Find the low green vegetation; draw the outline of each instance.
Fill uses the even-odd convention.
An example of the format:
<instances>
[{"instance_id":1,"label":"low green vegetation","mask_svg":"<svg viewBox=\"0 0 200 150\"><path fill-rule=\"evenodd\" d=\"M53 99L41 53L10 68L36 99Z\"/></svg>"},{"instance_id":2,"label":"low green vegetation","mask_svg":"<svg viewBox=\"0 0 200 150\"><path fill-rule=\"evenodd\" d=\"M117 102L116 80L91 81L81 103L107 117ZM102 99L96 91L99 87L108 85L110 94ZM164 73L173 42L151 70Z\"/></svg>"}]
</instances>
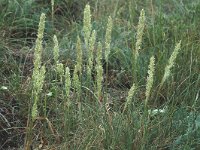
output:
<instances>
[{"instance_id":1,"label":"low green vegetation","mask_svg":"<svg viewBox=\"0 0 200 150\"><path fill-rule=\"evenodd\" d=\"M196 0L191 1L175 0L171 1L163 0L148 1L132 0L123 1L117 0L88 1L54 0L49 1L19 0L1 0L0 5L1 12L0 27L0 136L0 149L59 149L63 150L68 149L131 149L200 149L200 143L200 55L199 24L200 2Z\"/></svg>"}]
</instances>

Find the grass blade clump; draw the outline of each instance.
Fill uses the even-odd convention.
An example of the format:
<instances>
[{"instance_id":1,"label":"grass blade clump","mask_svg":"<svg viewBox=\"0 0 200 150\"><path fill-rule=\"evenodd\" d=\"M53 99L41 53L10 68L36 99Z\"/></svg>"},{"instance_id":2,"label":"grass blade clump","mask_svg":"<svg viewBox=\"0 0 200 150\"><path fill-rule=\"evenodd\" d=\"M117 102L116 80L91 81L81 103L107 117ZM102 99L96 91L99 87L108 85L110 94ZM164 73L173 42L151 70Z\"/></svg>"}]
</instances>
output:
<instances>
[{"instance_id":1,"label":"grass blade clump","mask_svg":"<svg viewBox=\"0 0 200 150\"><path fill-rule=\"evenodd\" d=\"M181 44L181 40L178 44L177 42L177 45L176 45L174 50L169 59L168 62L167 66L165 67L165 71L161 82L160 87L161 88L168 77L169 77L171 68L172 68L175 62L175 60L179 52Z\"/></svg>"},{"instance_id":2,"label":"grass blade clump","mask_svg":"<svg viewBox=\"0 0 200 150\"><path fill-rule=\"evenodd\" d=\"M150 61L148 73L147 81L146 86L146 90L145 95L146 97L145 102L145 106L146 108L150 95L153 84L153 78L155 70L155 58L152 56L150 59Z\"/></svg>"}]
</instances>

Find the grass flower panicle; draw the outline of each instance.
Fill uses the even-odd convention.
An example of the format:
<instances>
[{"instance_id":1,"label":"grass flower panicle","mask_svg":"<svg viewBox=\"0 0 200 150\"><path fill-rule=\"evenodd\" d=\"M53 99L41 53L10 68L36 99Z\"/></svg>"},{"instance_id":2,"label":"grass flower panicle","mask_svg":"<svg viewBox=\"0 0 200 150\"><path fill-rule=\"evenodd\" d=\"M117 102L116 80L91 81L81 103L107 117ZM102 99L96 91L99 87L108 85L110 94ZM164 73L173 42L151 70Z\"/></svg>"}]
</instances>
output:
<instances>
[{"instance_id":1,"label":"grass flower panicle","mask_svg":"<svg viewBox=\"0 0 200 150\"><path fill-rule=\"evenodd\" d=\"M57 64L59 60L59 47L57 37L55 34L53 38L54 43L54 47L53 51L55 64Z\"/></svg>"},{"instance_id":2,"label":"grass flower panicle","mask_svg":"<svg viewBox=\"0 0 200 150\"><path fill-rule=\"evenodd\" d=\"M45 24L45 14L42 13L40 19L38 31L36 42L36 45L34 55L34 67L32 76L32 80L33 86L32 93L34 102L32 110L32 119L34 120L36 116L37 108L38 97L42 89L43 84L45 76L45 68L43 65L41 68L41 64L42 46L42 41L44 32Z\"/></svg>"},{"instance_id":3,"label":"grass flower panicle","mask_svg":"<svg viewBox=\"0 0 200 150\"><path fill-rule=\"evenodd\" d=\"M169 77L171 68L172 68L175 62L175 60L179 52L181 44L181 40L178 44L177 42L177 45L176 45L174 50L169 59L168 62L167 66L165 67L165 71L161 82L160 86L161 88L163 84L168 77Z\"/></svg>"},{"instance_id":4,"label":"grass flower panicle","mask_svg":"<svg viewBox=\"0 0 200 150\"><path fill-rule=\"evenodd\" d=\"M77 70L80 74L81 76L82 72L82 50L80 37L78 35L77 40L76 46L77 56Z\"/></svg>"},{"instance_id":5,"label":"grass flower panicle","mask_svg":"<svg viewBox=\"0 0 200 150\"><path fill-rule=\"evenodd\" d=\"M98 44L97 50L96 63L96 70L97 74L96 76L97 96L99 101L100 101L102 94L102 90L103 74L103 69L101 59L102 61L102 45L99 41Z\"/></svg>"},{"instance_id":6,"label":"grass flower panicle","mask_svg":"<svg viewBox=\"0 0 200 150\"><path fill-rule=\"evenodd\" d=\"M87 74L88 82L92 81L91 80L91 74L93 66L93 55L94 49L96 38L96 32L97 31L93 30L92 34L89 40L89 46L88 55L88 59Z\"/></svg>"},{"instance_id":7,"label":"grass flower panicle","mask_svg":"<svg viewBox=\"0 0 200 150\"><path fill-rule=\"evenodd\" d=\"M45 73L46 71L44 66L42 66L40 70L36 76L35 78L34 76L33 87L33 93L34 103L32 109L32 120L36 120L35 119L37 115L38 110L37 109L37 103L39 99L39 94L41 93L44 82L45 77Z\"/></svg>"},{"instance_id":8,"label":"grass flower panicle","mask_svg":"<svg viewBox=\"0 0 200 150\"><path fill-rule=\"evenodd\" d=\"M45 18L46 18L44 13L42 13L40 17L40 21L39 23L37 36L35 49L34 56L34 70L38 70L40 68L41 64L41 58L42 48L43 50L42 45L42 41L44 32L45 24Z\"/></svg>"},{"instance_id":9,"label":"grass flower panicle","mask_svg":"<svg viewBox=\"0 0 200 150\"><path fill-rule=\"evenodd\" d=\"M60 78L62 82L62 78L64 74L64 67L62 63L58 63L56 66L56 70L58 74L60 77Z\"/></svg>"},{"instance_id":10,"label":"grass flower panicle","mask_svg":"<svg viewBox=\"0 0 200 150\"><path fill-rule=\"evenodd\" d=\"M136 44L134 53L135 55L134 60L135 58L135 62L136 64L137 60L139 53L140 48L141 50L142 38L144 33L145 21L146 20L145 17L145 11L142 9L140 13L139 22L138 21L137 31L136 40Z\"/></svg>"},{"instance_id":11,"label":"grass flower panicle","mask_svg":"<svg viewBox=\"0 0 200 150\"><path fill-rule=\"evenodd\" d=\"M146 90L145 95L146 96L145 103L145 107L147 104L148 100L150 96L151 91L153 84L153 80L155 69L155 59L153 55L150 59L149 69L148 70L148 74L146 86Z\"/></svg>"},{"instance_id":12,"label":"grass flower panicle","mask_svg":"<svg viewBox=\"0 0 200 150\"><path fill-rule=\"evenodd\" d=\"M91 22L91 18L90 5L87 4L85 7L84 12L83 27L84 37L86 48L87 49L89 45L89 39L91 34L92 28Z\"/></svg>"},{"instance_id":13,"label":"grass flower panicle","mask_svg":"<svg viewBox=\"0 0 200 150\"><path fill-rule=\"evenodd\" d=\"M113 22L111 16L109 16L107 24L107 26L105 38L105 58L106 62L108 62L108 58L110 53L110 50L111 36L113 26Z\"/></svg>"},{"instance_id":14,"label":"grass flower panicle","mask_svg":"<svg viewBox=\"0 0 200 150\"><path fill-rule=\"evenodd\" d=\"M134 83L128 93L128 95L126 99L126 100L123 111L124 113L127 108L128 107L129 107L132 101L133 96L135 92L136 87Z\"/></svg>"}]
</instances>

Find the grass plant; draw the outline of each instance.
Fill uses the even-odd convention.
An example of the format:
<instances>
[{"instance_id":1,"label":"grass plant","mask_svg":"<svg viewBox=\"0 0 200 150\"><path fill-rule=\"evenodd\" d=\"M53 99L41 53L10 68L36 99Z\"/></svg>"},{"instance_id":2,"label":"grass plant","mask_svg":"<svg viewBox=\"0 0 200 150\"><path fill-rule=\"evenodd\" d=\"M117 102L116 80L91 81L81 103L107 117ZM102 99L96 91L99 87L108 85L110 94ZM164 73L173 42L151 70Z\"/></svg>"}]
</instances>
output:
<instances>
[{"instance_id":1,"label":"grass plant","mask_svg":"<svg viewBox=\"0 0 200 150\"><path fill-rule=\"evenodd\" d=\"M200 79L199 71L200 61L199 47L200 43L198 39L200 2L196 0L191 2L174 0L150 1L129 0L125 1L114 0L90 1L65 1L61 0L41 1L34 1L16 0L11 3L4 0L0 2L0 34L0 133L0 149L89 149L199 149L200 137L199 131L200 127L199 95Z\"/></svg>"},{"instance_id":2,"label":"grass plant","mask_svg":"<svg viewBox=\"0 0 200 150\"><path fill-rule=\"evenodd\" d=\"M32 92L32 96L31 100L34 101L29 103L31 104L30 109L31 110L27 124L27 131L25 143L25 149L28 150L30 149L32 141L32 130L34 122L36 119L38 115L38 103L44 82L45 76L45 66L41 66L42 48L43 50L42 45L43 37L45 25L45 14L41 14L38 31L38 36L36 41L36 45L34 55L34 66L32 78L33 86Z\"/></svg>"}]
</instances>

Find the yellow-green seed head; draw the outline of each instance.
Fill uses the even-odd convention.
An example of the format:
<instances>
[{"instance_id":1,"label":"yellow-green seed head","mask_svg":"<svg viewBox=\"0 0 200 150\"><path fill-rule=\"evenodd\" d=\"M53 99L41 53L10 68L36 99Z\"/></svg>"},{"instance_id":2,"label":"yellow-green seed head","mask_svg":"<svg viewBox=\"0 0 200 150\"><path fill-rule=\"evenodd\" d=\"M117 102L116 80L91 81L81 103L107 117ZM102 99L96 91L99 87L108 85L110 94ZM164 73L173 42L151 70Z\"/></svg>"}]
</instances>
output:
<instances>
[{"instance_id":1,"label":"yellow-green seed head","mask_svg":"<svg viewBox=\"0 0 200 150\"><path fill-rule=\"evenodd\" d=\"M101 64L102 56L102 45L99 41L98 43L97 52L96 56L97 54L96 58L96 62L97 64Z\"/></svg>"},{"instance_id":2,"label":"yellow-green seed head","mask_svg":"<svg viewBox=\"0 0 200 150\"><path fill-rule=\"evenodd\" d=\"M87 4L85 7L84 12L83 26L84 38L86 46L86 48L88 48L88 44L92 28L91 22L91 18L90 5Z\"/></svg>"},{"instance_id":3,"label":"yellow-green seed head","mask_svg":"<svg viewBox=\"0 0 200 150\"><path fill-rule=\"evenodd\" d=\"M45 73L46 71L44 66L42 66L40 70L34 70L33 79L32 78L33 82L33 90L32 92L34 96L34 103L32 107L32 118L34 121L37 116L38 111L37 109L38 95L41 93L44 82L45 77Z\"/></svg>"},{"instance_id":4,"label":"yellow-green seed head","mask_svg":"<svg viewBox=\"0 0 200 150\"><path fill-rule=\"evenodd\" d=\"M139 54L139 50L141 49L142 39L144 33L145 21L145 13L143 9L142 9L140 13L139 22L137 28L136 42L135 53L135 60L136 62Z\"/></svg>"},{"instance_id":5,"label":"yellow-green seed head","mask_svg":"<svg viewBox=\"0 0 200 150\"><path fill-rule=\"evenodd\" d=\"M33 79L32 77L33 83L33 91L37 92L35 93L38 94L41 92L44 82L45 77L45 73L46 71L44 66L42 66L40 70L34 70L33 75Z\"/></svg>"},{"instance_id":6,"label":"yellow-green seed head","mask_svg":"<svg viewBox=\"0 0 200 150\"><path fill-rule=\"evenodd\" d=\"M38 110L37 103L35 102L32 107L31 115L33 122L35 120L38 115Z\"/></svg>"},{"instance_id":7,"label":"yellow-green seed head","mask_svg":"<svg viewBox=\"0 0 200 150\"><path fill-rule=\"evenodd\" d=\"M38 69L39 67L40 69L41 61L41 57L42 45L42 41L44 32L45 24L45 15L43 12L40 17L40 21L39 23L37 36L35 49L34 56L34 68Z\"/></svg>"},{"instance_id":8,"label":"yellow-green seed head","mask_svg":"<svg viewBox=\"0 0 200 150\"><path fill-rule=\"evenodd\" d=\"M51 0L52 14L54 11L54 0Z\"/></svg>"},{"instance_id":9,"label":"yellow-green seed head","mask_svg":"<svg viewBox=\"0 0 200 150\"><path fill-rule=\"evenodd\" d=\"M88 62L89 68L93 69L92 68L93 60L93 55L94 49L96 38L96 32L97 31L93 30L92 34L89 40L89 45L88 58Z\"/></svg>"},{"instance_id":10,"label":"yellow-green seed head","mask_svg":"<svg viewBox=\"0 0 200 150\"><path fill-rule=\"evenodd\" d=\"M136 87L134 83L128 93L128 95L126 99L125 105L123 111L123 113L130 104L131 104L133 96L135 92Z\"/></svg>"},{"instance_id":11,"label":"yellow-green seed head","mask_svg":"<svg viewBox=\"0 0 200 150\"><path fill-rule=\"evenodd\" d=\"M82 70L82 50L80 37L78 35L77 40L76 46L77 56L77 70L80 74L81 76Z\"/></svg>"},{"instance_id":12,"label":"yellow-green seed head","mask_svg":"<svg viewBox=\"0 0 200 150\"><path fill-rule=\"evenodd\" d=\"M108 61L108 57L110 53L110 50L111 36L113 24L111 16L109 16L107 26L105 38L105 58L107 63Z\"/></svg>"},{"instance_id":13,"label":"yellow-green seed head","mask_svg":"<svg viewBox=\"0 0 200 150\"><path fill-rule=\"evenodd\" d=\"M75 90L79 91L81 85L78 74L77 66L76 64L74 69L73 76L73 86ZM78 94L79 94L79 93L78 92Z\"/></svg>"},{"instance_id":14,"label":"yellow-green seed head","mask_svg":"<svg viewBox=\"0 0 200 150\"><path fill-rule=\"evenodd\" d=\"M55 64L57 64L59 59L59 48L58 41L56 35L54 35L53 39L54 43L54 47L53 51Z\"/></svg>"},{"instance_id":15,"label":"yellow-green seed head","mask_svg":"<svg viewBox=\"0 0 200 150\"><path fill-rule=\"evenodd\" d=\"M102 89L103 75L103 69L101 61L102 57L102 46L100 42L99 41L97 50L96 65L96 69L97 75L96 79L97 87L97 96L99 100L100 100L102 93Z\"/></svg>"},{"instance_id":16,"label":"yellow-green seed head","mask_svg":"<svg viewBox=\"0 0 200 150\"><path fill-rule=\"evenodd\" d=\"M161 82L161 86L162 86L166 79L169 77L171 68L172 68L175 62L175 60L179 52L181 44L181 40L175 47L175 48L172 54L171 53L171 57L169 59L167 66L166 65L164 75Z\"/></svg>"},{"instance_id":17,"label":"yellow-green seed head","mask_svg":"<svg viewBox=\"0 0 200 150\"><path fill-rule=\"evenodd\" d=\"M42 13L40 19L38 30L34 55L34 66L32 78L33 87L32 92L33 97L32 97L34 101L32 108L31 117L32 115L32 120L34 121L37 116L37 103L39 98L39 94L41 93L44 82L45 76L46 69L45 71L45 66L41 66L41 62L42 46L42 41L44 32L45 24L45 15L46 14Z\"/></svg>"},{"instance_id":18,"label":"yellow-green seed head","mask_svg":"<svg viewBox=\"0 0 200 150\"><path fill-rule=\"evenodd\" d=\"M150 58L150 62L148 71L148 75L147 79L146 88L145 97L146 95L145 105L147 105L148 100L150 96L150 94L153 84L153 80L155 69L155 58L153 56Z\"/></svg>"},{"instance_id":19,"label":"yellow-green seed head","mask_svg":"<svg viewBox=\"0 0 200 150\"><path fill-rule=\"evenodd\" d=\"M57 72L61 78L63 77L64 73L64 68L62 63L58 63L56 67Z\"/></svg>"}]
</instances>

